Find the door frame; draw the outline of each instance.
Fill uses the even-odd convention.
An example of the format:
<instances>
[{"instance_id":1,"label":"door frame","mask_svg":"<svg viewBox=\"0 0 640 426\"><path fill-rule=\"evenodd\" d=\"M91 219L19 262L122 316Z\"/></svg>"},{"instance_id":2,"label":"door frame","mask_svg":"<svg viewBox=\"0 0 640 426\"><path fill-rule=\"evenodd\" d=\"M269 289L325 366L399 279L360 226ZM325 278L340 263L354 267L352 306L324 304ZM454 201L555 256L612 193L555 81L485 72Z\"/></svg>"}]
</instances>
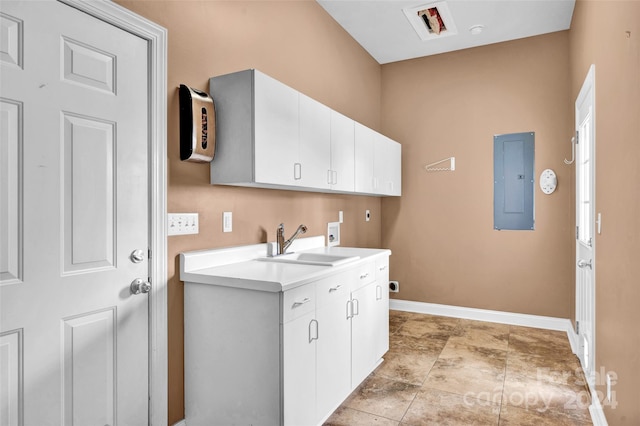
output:
<instances>
[{"instance_id":1,"label":"door frame","mask_svg":"<svg viewBox=\"0 0 640 426\"><path fill-rule=\"evenodd\" d=\"M149 182L150 230L149 249L150 279L152 286L149 297L149 425L166 425L168 421L168 349L167 326L167 250L166 189L167 67L167 30L148 20L109 0L56 0L146 40L148 44L148 73L149 95L148 113L149 151Z\"/></svg>"}]
</instances>

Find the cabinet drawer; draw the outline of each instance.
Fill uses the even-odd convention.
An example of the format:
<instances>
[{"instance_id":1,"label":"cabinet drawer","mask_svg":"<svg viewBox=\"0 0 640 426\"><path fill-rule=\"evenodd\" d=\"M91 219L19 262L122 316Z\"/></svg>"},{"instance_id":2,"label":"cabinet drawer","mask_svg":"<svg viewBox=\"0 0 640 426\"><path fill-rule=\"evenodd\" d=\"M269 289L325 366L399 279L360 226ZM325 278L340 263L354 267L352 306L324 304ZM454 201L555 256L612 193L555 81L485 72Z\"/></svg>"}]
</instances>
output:
<instances>
[{"instance_id":1,"label":"cabinet drawer","mask_svg":"<svg viewBox=\"0 0 640 426\"><path fill-rule=\"evenodd\" d=\"M352 290L358 289L365 285L375 281L376 277L376 273L375 262L368 262L370 263L365 263L354 268L352 272L354 275L353 282L353 286Z\"/></svg>"},{"instance_id":2,"label":"cabinet drawer","mask_svg":"<svg viewBox=\"0 0 640 426\"><path fill-rule=\"evenodd\" d=\"M316 289L317 303L318 307L327 305L337 300L349 300L350 285L350 281L352 278L353 274L346 272L320 280L316 284Z\"/></svg>"},{"instance_id":3,"label":"cabinet drawer","mask_svg":"<svg viewBox=\"0 0 640 426\"><path fill-rule=\"evenodd\" d=\"M381 284L382 284L389 279L389 257L385 256L386 257L376 260L375 265L376 280Z\"/></svg>"},{"instance_id":4,"label":"cabinet drawer","mask_svg":"<svg viewBox=\"0 0 640 426\"><path fill-rule=\"evenodd\" d=\"M285 323L315 310L316 304L315 283L311 283L284 292L283 297L283 323Z\"/></svg>"}]
</instances>

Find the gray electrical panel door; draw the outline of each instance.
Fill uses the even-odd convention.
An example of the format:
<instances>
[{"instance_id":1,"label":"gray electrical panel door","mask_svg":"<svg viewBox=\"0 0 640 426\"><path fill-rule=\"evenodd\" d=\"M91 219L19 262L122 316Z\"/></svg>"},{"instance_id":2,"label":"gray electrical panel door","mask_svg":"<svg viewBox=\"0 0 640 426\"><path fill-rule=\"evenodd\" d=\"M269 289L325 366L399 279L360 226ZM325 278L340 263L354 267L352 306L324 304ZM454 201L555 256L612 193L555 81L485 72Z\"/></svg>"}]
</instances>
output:
<instances>
[{"instance_id":1,"label":"gray electrical panel door","mask_svg":"<svg viewBox=\"0 0 640 426\"><path fill-rule=\"evenodd\" d=\"M534 132L519 133L498 135L494 136L494 229L501 230L534 230L534 157L535 149Z\"/></svg>"}]
</instances>

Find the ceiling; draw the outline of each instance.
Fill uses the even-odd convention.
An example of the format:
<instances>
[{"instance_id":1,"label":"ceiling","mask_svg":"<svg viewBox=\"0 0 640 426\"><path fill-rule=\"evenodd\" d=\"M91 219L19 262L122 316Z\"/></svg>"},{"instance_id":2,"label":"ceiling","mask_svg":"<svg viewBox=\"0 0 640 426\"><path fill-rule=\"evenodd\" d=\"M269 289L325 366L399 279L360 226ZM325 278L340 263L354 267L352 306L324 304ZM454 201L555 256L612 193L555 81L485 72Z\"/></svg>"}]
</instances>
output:
<instances>
[{"instance_id":1,"label":"ceiling","mask_svg":"<svg viewBox=\"0 0 640 426\"><path fill-rule=\"evenodd\" d=\"M316 0L378 63L382 64L437 54L569 29L573 12L575 0L368 0ZM432 32L428 31L424 21L418 15L418 11L431 8L435 6L446 28L436 35L438 23L432 25ZM481 32L473 35L470 29L475 26L482 26ZM420 37L414 26L418 29L425 40Z\"/></svg>"}]
</instances>

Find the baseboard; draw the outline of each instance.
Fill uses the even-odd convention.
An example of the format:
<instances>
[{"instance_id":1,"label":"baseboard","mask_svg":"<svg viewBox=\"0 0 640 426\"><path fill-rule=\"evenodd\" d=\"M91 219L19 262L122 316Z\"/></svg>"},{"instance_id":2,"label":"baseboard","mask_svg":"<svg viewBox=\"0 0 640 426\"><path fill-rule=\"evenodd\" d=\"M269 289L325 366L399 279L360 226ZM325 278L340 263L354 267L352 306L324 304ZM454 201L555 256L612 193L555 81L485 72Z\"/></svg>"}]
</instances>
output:
<instances>
[{"instance_id":1,"label":"baseboard","mask_svg":"<svg viewBox=\"0 0 640 426\"><path fill-rule=\"evenodd\" d=\"M179 421L172 426L187 426L186 419L183 419Z\"/></svg>"},{"instance_id":2,"label":"baseboard","mask_svg":"<svg viewBox=\"0 0 640 426\"><path fill-rule=\"evenodd\" d=\"M594 426L609 426L605 416L603 408L598 397L596 393L592 391L592 403L589 407L589 411L591 416L592 422Z\"/></svg>"},{"instance_id":3,"label":"baseboard","mask_svg":"<svg viewBox=\"0 0 640 426\"><path fill-rule=\"evenodd\" d=\"M553 317L488 310L430 303L391 299L390 302L390 309L435 315L452 317L505 324L546 329L566 332L573 353L577 353L577 336L574 331L572 323L569 319Z\"/></svg>"}]
</instances>

